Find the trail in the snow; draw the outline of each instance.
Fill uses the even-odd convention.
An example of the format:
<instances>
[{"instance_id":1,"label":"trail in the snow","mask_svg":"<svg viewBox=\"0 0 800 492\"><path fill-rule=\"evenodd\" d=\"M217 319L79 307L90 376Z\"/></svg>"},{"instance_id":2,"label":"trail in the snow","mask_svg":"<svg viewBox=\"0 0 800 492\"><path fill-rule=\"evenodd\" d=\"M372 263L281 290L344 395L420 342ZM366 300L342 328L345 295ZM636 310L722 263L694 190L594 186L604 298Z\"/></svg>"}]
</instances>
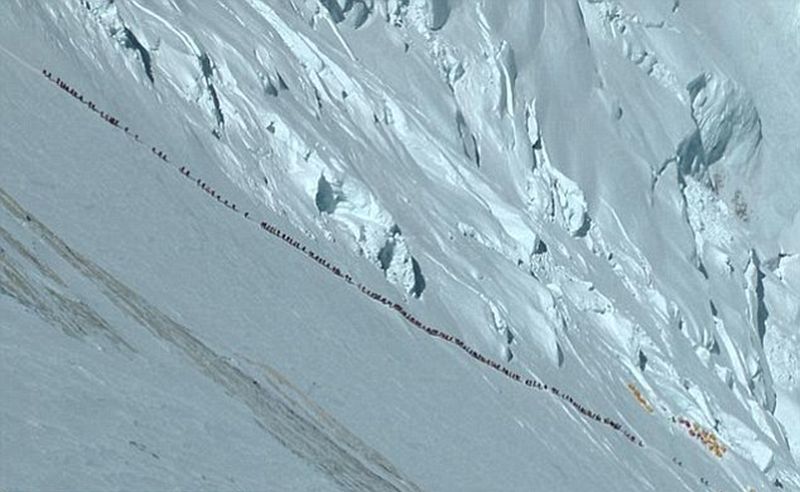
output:
<instances>
[{"instance_id":1,"label":"trail in the snow","mask_svg":"<svg viewBox=\"0 0 800 492\"><path fill-rule=\"evenodd\" d=\"M0 206L15 219L22 222L58 255L71 265L78 273L97 286L115 306L149 330L153 335L177 348L196 365L201 372L224 388L226 392L251 410L260 426L290 450L319 469L345 490L362 491L417 491L422 490L392 465L388 460L314 405L309 405L306 397L298 398L298 394L288 382L273 369L266 372L264 379L256 380L233 365L193 335L189 329L171 318L106 271L72 248L11 197L4 189L0 188Z\"/></svg>"},{"instance_id":2,"label":"trail in the snow","mask_svg":"<svg viewBox=\"0 0 800 492\"><path fill-rule=\"evenodd\" d=\"M64 281L43 261L38 258L36 252L15 239L12 234L0 225L0 293L10 297L52 325L61 328L64 334L77 338L93 335L101 335L118 347L135 352L134 348L126 342L104 317L83 301L70 294Z\"/></svg>"},{"instance_id":3,"label":"trail in the snow","mask_svg":"<svg viewBox=\"0 0 800 492\"><path fill-rule=\"evenodd\" d=\"M178 167L172 163L167 154L154 145L149 150L163 162L178 170L183 176L191 180L217 202L251 222L258 223L262 229L285 242L352 286L356 286L362 294L401 315L408 323L430 335L453 345L467 354L475 360L498 372L507 378L528 388L548 392L572 406L576 411L591 421L604 425L625 436L627 440L643 448L644 444L639 437L615 420L603 416L576 400L569 393L531 377L525 377L477 351L461 339L425 323L416 318L402 305L354 280L352 276L293 237L267 221L259 221L252 217L249 211L242 211L236 204L225 199L203 180L194 177L186 165ZM146 143L128 127L122 126L120 120L98 108L94 103L64 81L44 69L40 72L50 81L104 119L109 124L122 131L136 142L146 147Z\"/></svg>"}]
</instances>

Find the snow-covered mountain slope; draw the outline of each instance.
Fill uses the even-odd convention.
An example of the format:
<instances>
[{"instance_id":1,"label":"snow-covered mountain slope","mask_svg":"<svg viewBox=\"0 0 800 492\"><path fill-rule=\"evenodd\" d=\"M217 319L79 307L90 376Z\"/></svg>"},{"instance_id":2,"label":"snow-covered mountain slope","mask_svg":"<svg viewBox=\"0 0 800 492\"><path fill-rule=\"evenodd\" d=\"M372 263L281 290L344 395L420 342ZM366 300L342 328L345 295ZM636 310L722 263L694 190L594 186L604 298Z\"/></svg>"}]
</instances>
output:
<instances>
[{"instance_id":1,"label":"snow-covered mountain slope","mask_svg":"<svg viewBox=\"0 0 800 492\"><path fill-rule=\"evenodd\" d=\"M800 200L799 144L800 8L784 0L708 2L624 0L229 0L100 0L31 2L10 0L0 5L0 349L0 489L18 490L800 490ZM549 385L547 391L532 389L485 365L458 346L414 328L401 314L361 294L360 282L517 375ZM351 284L257 225L265 219L353 276ZM57 78L80 92L83 103L56 85ZM578 405L611 420L612 425L575 410ZM117 128L98 116L99 111L121 120ZM186 165L192 179L175 171Z\"/></svg>"}]
</instances>

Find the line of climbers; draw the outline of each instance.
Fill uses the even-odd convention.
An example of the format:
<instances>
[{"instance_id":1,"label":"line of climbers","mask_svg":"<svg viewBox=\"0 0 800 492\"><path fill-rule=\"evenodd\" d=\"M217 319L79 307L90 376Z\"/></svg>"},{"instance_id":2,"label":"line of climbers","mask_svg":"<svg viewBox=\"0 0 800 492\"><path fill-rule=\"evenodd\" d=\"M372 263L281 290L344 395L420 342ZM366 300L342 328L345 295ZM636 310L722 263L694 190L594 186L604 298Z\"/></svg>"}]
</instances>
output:
<instances>
[{"instance_id":1,"label":"line of climbers","mask_svg":"<svg viewBox=\"0 0 800 492\"><path fill-rule=\"evenodd\" d=\"M573 399L570 395L531 377L525 378L519 374L472 348L461 339L439 329L430 326L417 319L401 305L355 281L351 275L316 253L288 234L266 221L260 221L260 227L268 233L282 240L349 284L357 287L362 294L396 312L412 325L429 335L440 339L457 347L479 362L502 374L513 381L523 384L527 387L550 393L568 403L580 413L590 420L603 424L623 434L629 441L643 447L643 441L611 418L601 416ZM43 70L43 75L99 115L114 127L119 128L120 120L98 110L92 101L85 101L82 95L70 87L59 78L53 79L51 71ZM206 193L231 210L241 213L237 208L236 204L224 199L202 179L194 177L187 166L183 165L177 170L185 177L191 180ZM163 162L171 163L166 154L154 146L149 150ZM124 132L141 144L138 134L131 134L128 127L124 127ZM243 212L244 218L252 221L248 212Z\"/></svg>"},{"instance_id":2,"label":"line of climbers","mask_svg":"<svg viewBox=\"0 0 800 492\"><path fill-rule=\"evenodd\" d=\"M323 257L319 255L291 236L282 231L277 227L263 220L260 224L261 228L272 235L282 240L299 251L300 251L338 277L341 278L349 284L353 284L354 280L350 274L345 272L339 267L333 264Z\"/></svg>"},{"instance_id":3,"label":"line of climbers","mask_svg":"<svg viewBox=\"0 0 800 492\"><path fill-rule=\"evenodd\" d=\"M139 138L138 134L131 134L129 127L121 127L119 119L108 114L103 111L98 109L94 102L90 100L84 99L83 95L73 88L71 87L59 77L53 78L52 72L51 72L43 68L42 73L45 77L74 98L86 106L91 110L96 113L108 123L117 128L122 130L133 138L138 142Z\"/></svg>"},{"instance_id":4,"label":"line of climbers","mask_svg":"<svg viewBox=\"0 0 800 492\"><path fill-rule=\"evenodd\" d=\"M84 99L83 95L63 81L60 77L53 78L52 72L43 69L42 74L49 80L97 114L107 122L116 128L123 130L127 135L131 137L138 143L143 144L138 134L131 134L129 126L121 127L119 119L110 115L103 111L98 109L93 101ZM236 204L224 199L212 189L198 179L197 184L201 186L203 190L216 199L231 210L238 211ZM152 145L150 151L164 162L170 163L168 156L165 152ZM186 166L183 166L178 170L187 177L191 177ZM244 213L245 218L249 218L249 212Z\"/></svg>"},{"instance_id":5,"label":"line of climbers","mask_svg":"<svg viewBox=\"0 0 800 492\"><path fill-rule=\"evenodd\" d=\"M240 212L236 205L236 204L224 198L204 181L199 178L195 179L186 165L179 167L179 173L191 180L211 197L214 198L221 204L233 211ZM243 214L244 218L249 219L249 212L244 212Z\"/></svg>"}]
</instances>

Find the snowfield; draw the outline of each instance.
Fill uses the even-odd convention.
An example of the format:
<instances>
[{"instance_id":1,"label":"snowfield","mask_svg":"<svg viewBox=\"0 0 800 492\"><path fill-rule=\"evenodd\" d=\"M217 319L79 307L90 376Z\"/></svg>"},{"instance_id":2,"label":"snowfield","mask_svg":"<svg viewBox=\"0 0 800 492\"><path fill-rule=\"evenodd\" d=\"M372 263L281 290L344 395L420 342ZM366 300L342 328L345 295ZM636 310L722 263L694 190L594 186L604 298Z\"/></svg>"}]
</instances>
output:
<instances>
[{"instance_id":1,"label":"snowfield","mask_svg":"<svg viewBox=\"0 0 800 492\"><path fill-rule=\"evenodd\" d=\"M640 491L800 490L800 167L800 9L790 1L568 0L82 0L7 0L0 7L0 487L10 491L310 490L413 491L555 490Z\"/></svg>"}]
</instances>

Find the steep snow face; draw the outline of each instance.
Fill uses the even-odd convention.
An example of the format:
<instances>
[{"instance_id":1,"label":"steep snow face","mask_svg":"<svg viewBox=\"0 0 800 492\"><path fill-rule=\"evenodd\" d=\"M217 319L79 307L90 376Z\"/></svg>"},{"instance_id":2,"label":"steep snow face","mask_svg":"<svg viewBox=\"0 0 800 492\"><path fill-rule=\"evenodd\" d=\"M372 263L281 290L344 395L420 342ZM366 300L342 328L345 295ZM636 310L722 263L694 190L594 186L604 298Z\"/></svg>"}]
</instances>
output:
<instances>
[{"instance_id":1,"label":"steep snow face","mask_svg":"<svg viewBox=\"0 0 800 492\"><path fill-rule=\"evenodd\" d=\"M327 487L399 490L520 489L537 480L555 490L575 489L592 480L598 490L800 487L800 334L800 171L791 164L800 161L800 103L793 81L800 80L799 9L783 0L711 2L632 0L232 0L228 2L108 0L70 2L9 0L0 7L3 107L2 168L4 194L48 219L55 233L78 243L89 260L114 272L142 302L113 311L116 302L55 252L35 250L42 235L9 211L2 214L0 310L4 341L3 371L15 381L6 401L31 398L41 411L27 421L23 405L3 406L2 447L24 443L18 456L3 452L0 482L16 489L52 485L9 471L12 462L44 467L31 442L58 428L54 453L92 448L56 392L30 396L63 369L59 354L75 353L68 382L119 413L136 399L124 429L94 449L156 460L138 438L114 447L148 415L154 420L144 435L170 447L157 433L215 390L208 406L232 417L223 428L198 409L186 419L219 439L256 433L250 414L269 437L244 439L237 453L268 454L274 475L254 474L220 449L204 457L205 437L185 438L185 458L174 458L143 487L189 486L198 477L181 471L209 468L210 488ZM90 116L69 125L86 108L53 89L37 72L46 67L127 124L140 140L156 146L259 214L276 218L289 231L428 320L519 372L549 382L623 422L646 442L642 450L603 432L555 399L522 393L488 376L460 354L405 334L401 321L338 291L341 287L277 247L266 249L245 223L232 225L192 187L163 176ZM267 368L275 393L239 384L265 364ZM116 470L98 451L80 471L83 478L98 462L114 488ZM127 320L124 314L140 308L178 331L162 332L146 319ZM234 330L222 337L206 319L208 299L219 299L212 319ZM132 174L150 198L145 203L115 174ZM302 413L304 430L271 415L278 409ZM149 403L188 383L202 389L169 397L159 410ZM167 259L152 259L148 247L132 244L142 235ZM45 345L53 357L38 366L32 354ZM274 316L277 323L264 334L254 321ZM50 479L66 476L75 463L64 460ZM178 343L192 330L209 345ZM436 425L413 429L434 411ZM153 336L125 334L131 323ZM165 343L186 361L157 350ZM209 272L201 277L187 273L199 264ZM158 463L135 461L148 474ZM462 430L474 430L461 450ZM117 238L122 222L132 229Z\"/></svg>"}]
</instances>

